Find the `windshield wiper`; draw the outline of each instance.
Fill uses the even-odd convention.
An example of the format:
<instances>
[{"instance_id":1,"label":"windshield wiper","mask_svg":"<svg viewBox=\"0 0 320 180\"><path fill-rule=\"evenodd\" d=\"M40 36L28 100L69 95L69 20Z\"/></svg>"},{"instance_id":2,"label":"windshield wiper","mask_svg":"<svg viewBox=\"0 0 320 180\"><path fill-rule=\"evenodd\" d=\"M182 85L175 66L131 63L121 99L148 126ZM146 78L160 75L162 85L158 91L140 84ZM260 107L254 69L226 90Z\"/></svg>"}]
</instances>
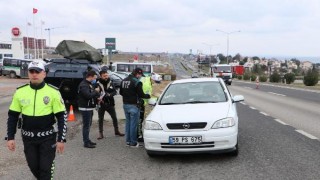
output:
<instances>
[{"instance_id":1,"label":"windshield wiper","mask_svg":"<svg viewBox=\"0 0 320 180\"><path fill-rule=\"evenodd\" d=\"M191 104L204 103L218 103L215 101L191 101L183 103L184 104Z\"/></svg>"},{"instance_id":2,"label":"windshield wiper","mask_svg":"<svg viewBox=\"0 0 320 180\"><path fill-rule=\"evenodd\" d=\"M162 103L158 105L169 105L178 104L182 104L180 103Z\"/></svg>"}]
</instances>

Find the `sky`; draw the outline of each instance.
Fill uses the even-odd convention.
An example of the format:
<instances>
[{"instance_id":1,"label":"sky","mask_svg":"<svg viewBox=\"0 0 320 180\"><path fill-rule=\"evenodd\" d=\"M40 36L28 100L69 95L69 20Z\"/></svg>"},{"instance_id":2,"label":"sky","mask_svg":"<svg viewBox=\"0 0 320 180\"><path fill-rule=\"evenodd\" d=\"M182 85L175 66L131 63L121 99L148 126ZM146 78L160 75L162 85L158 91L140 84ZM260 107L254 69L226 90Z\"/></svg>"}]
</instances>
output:
<instances>
[{"instance_id":1,"label":"sky","mask_svg":"<svg viewBox=\"0 0 320 180\"><path fill-rule=\"evenodd\" d=\"M275 56L298 57L320 57L320 0L209 0L53 0L0 0L0 42L11 40L11 28L18 26L25 35L28 30L28 36L33 36L36 28L36 37L41 38L41 21L44 22L42 34L43 38L47 39L47 46L49 42L49 31L43 30L50 28L50 45L55 46L64 39L85 41L96 48L104 48L105 38L110 37L116 38L117 49L121 51L142 52L150 52L189 53L191 48L193 53L201 52L207 54L227 53L227 40L229 35L229 49L228 54L234 55L238 53L244 56ZM37 13L33 16L32 8L38 9ZM31 22L32 26L27 26L27 22ZM235 32L228 35L227 32ZM225 32L216 31L217 29Z\"/></svg>"}]
</instances>

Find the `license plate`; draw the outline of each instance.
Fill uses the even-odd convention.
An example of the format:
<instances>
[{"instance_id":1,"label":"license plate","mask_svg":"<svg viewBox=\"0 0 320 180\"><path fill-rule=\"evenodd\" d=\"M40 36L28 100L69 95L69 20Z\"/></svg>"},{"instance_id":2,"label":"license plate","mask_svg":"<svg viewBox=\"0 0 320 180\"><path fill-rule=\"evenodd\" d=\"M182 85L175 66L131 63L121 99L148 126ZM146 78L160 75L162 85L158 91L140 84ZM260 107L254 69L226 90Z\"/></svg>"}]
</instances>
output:
<instances>
[{"instance_id":1,"label":"license plate","mask_svg":"<svg viewBox=\"0 0 320 180\"><path fill-rule=\"evenodd\" d=\"M202 142L202 136L186 136L180 137L173 136L169 137L169 144L201 144Z\"/></svg>"}]
</instances>

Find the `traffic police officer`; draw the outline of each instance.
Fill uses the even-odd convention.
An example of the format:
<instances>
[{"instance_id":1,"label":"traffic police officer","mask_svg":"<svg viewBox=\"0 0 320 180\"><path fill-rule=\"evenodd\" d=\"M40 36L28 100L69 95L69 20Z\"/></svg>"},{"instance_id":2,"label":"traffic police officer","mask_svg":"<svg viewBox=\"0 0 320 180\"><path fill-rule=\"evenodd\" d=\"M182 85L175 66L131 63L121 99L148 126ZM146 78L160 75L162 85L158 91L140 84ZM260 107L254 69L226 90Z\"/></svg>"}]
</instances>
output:
<instances>
[{"instance_id":1,"label":"traffic police officer","mask_svg":"<svg viewBox=\"0 0 320 180\"><path fill-rule=\"evenodd\" d=\"M42 62L32 61L28 67L28 75L30 80L30 84L23 85L16 90L11 104L9 108L7 126L7 146L9 150L14 151L16 147L15 142L15 137L17 125L21 123L22 127L21 133L24 146L24 151L28 165L34 176L38 179L53 179L55 152L63 153L64 149L64 144L66 140L67 122L67 116L64 103L60 93L57 88L45 83L44 80L46 74L44 66ZM19 119L20 113L23 121L18 123ZM56 123L58 128L54 128Z\"/></svg>"}]
</instances>

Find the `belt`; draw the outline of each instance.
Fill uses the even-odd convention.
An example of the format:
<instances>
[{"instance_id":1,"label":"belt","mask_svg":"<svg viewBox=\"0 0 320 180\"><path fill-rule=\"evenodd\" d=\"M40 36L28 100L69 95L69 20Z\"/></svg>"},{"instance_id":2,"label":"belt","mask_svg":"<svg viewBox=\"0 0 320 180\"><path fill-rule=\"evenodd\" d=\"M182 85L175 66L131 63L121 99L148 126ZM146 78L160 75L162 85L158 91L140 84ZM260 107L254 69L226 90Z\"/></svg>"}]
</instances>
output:
<instances>
[{"instance_id":1,"label":"belt","mask_svg":"<svg viewBox=\"0 0 320 180\"><path fill-rule=\"evenodd\" d=\"M51 135L55 133L54 129L49 130L45 131L27 131L22 129L21 132L22 136L34 138L37 137L45 137Z\"/></svg>"}]
</instances>

